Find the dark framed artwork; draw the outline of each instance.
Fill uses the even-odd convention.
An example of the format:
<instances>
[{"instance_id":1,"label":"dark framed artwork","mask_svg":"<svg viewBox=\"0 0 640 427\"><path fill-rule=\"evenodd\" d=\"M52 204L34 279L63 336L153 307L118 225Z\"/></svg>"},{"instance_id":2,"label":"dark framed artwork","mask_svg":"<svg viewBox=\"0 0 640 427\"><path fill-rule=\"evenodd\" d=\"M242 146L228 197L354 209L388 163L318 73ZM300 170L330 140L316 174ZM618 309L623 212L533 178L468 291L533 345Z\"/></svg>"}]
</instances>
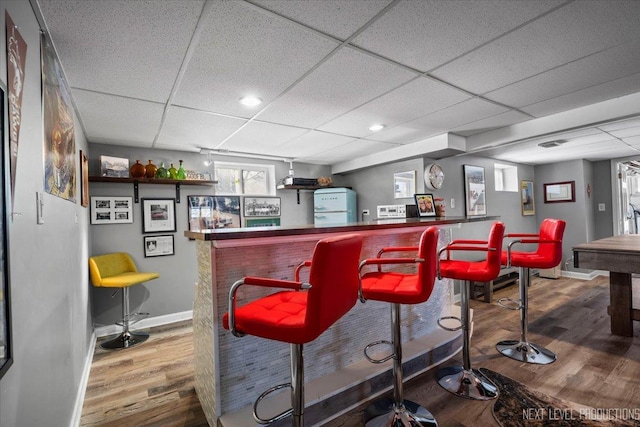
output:
<instances>
[{"instance_id":1,"label":"dark framed artwork","mask_svg":"<svg viewBox=\"0 0 640 427\"><path fill-rule=\"evenodd\" d=\"M144 253L145 257L152 257L174 255L174 235L156 235L152 236L143 236L144 249Z\"/></svg>"},{"instance_id":2,"label":"dark framed artwork","mask_svg":"<svg viewBox=\"0 0 640 427\"><path fill-rule=\"evenodd\" d=\"M0 152L0 159L3 173L0 176L0 186L2 189L1 201L2 205L2 215L0 218L0 266L0 379L4 376L13 362L12 335L9 272L9 247L7 227L9 219L9 211L8 207L10 190L10 183L8 162L9 154L8 134L7 101L5 87L0 84L0 93L1 97L0 108L0 135L2 135L2 149Z\"/></svg>"},{"instance_id":3,"label":"dark framed artwork","mask_svg":"<svg viewBox=\"0 0 640 427\"><path fill-rule=\"evenodd\" d=\"M95 196L91 198L91 224L112 224L133 223L133 197L113 197Z\"/></svg>"},{"instance_id":4,"label":"dark framed artwork","mask_svg":"<svg viewBox=\"0 0 640 427\"><path fill-rule=\"evenodd\" d=\"M168 231L172 232L176 231L176 227L175 206L176 202L175 198L148 198L144 199L141 199L143 224L143 233L148 233Z\"/></svg>"},{"instance_id":5,"label":"dark framed artwork","mask_svg":"<svg viewBox=\"0 0 640 427\"><path fill-rule=\"evenodd\" d=\"M552 203L571 202L575 202L575 181L568 181L564 182L548 183L544 184L544 203Z\"/></svg>"},{"instance_id":6,"label":"dark framed artwork","mask_svg":"<svg viewBox=\"0 0 640 427\"><path fill-rule=\"evenodd\" d=\"M482 216L487 214L484 167L468 165L463 165L464 174L465 196L465 212L466 216Z\"/></svg>"},{"instance_id":7,"label":"dark framed artwork","mask_svg":"<svg viewBox=\"0 0 640 427\"><path fill-rule=\"evenodd\" d=\"M279 217L281 210L281 201L280 197L244 197L243 201L244 207L244 217Z\"/></svg>"},{"instance_id":8,"label":"dark framed artwork","mask_svg":"<svg viewBox=\"0 0 640 427\"><path fill-rule=\"evenodd\" d=\"M414 194L414 197L419 217L431 217L436 216L436 209L433 194Z\"/></svg>"},{"instance_id":9,"label":"dark framed artwork","mask_svg":"<svg viewBox=\"0 0 640 427\"><path fill-rule=\"evenodd\" d=\"M81 181L81 206L85 207L89 207L89 178L88 163L88 159L85 153L80 149L80 159Z\"/></svg>"}]
</instances>

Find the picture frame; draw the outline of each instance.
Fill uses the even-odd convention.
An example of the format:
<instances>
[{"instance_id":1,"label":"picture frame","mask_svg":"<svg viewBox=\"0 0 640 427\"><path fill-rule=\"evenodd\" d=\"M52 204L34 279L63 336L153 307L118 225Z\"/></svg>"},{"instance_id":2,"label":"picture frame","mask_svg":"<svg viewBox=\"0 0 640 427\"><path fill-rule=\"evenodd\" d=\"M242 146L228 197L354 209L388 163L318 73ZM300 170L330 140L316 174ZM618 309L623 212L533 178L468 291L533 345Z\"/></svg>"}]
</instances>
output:
<instances>
[{"instance_id":1,"label":"picture frame","mask_svg":"<svg viewBox=\"0 0 640 427\"><path fill-rule=\"evenodd\" d=\"M544 203L554 203L571 202L575 202L575 181L564 181L566 182L544 183Z\"/></svg>"},{"instance_id":2,"label":"picture frame","mask_svg":"<svg viewBox=\"0 0 640 427\"><path fill-rule=\"evenodd\" d=\"M243 209L245 217L279 217L281 212L281 197L243 197Z\"/></svg>"},{"instance_id":3,"label":"picture frame","mask_svg":"<svg viewBox=\"0 0 640 427\"><path fill-rule=\"evenodd\" d=\"M245 227L272 227L281 225L280 218L277 217L273 218L245 218Z\"/></svg>"},{"instance_id":4,"label":"picture frame","mask_svg":"<svg viewBox=\"0 0 640 427\"><path fill-rule=\"evenodd\" d=\"M106 177L112 177L129 178L129 160L125 158L116 157L101 155L99 159L100 159L101 172L101 176Z\"/></svg>"},{"instance_id":5,"label":"picture frame","mask_svg":"<svg viewBox=\"0 0 640 427\"><path fill-rule=\"evenodd\" d=\"M218 228L239 228L241 223L240 206L240 196L235 196L187 195L188 217L188 225L190 231L197 231L210 230Z\"/></svg>"},{"instance_id":6,"label":"picture frame","mask_svg":"<svg viewBox=\"0 0 640 427\"><path fill-rule=\"evenodd\" d=\"M410 198L415 193L416 189L416 170L394 173L394 199L403 198Z\"/></svg>"},{"instance_id":7,"label":"picture frame","mask_svg":"<svg viewBox=\"0 0 640 427\"><path fill-rule=\"evenodd\" d=\"M175 210L176 198L145 198L141 200L143 233L150 233L167 231L174 232L176 231L176 223Z\"/></svg>"},{"instance_id":8,"label":"picture frame","mask_svg":"<svg viewBox=\"0 0 640 427\"><path fill-rule=\"evenodd\" d=\"M143 236L144 252L144 257L152 257L174 255L174 235L154 235L152 236Z\"/></svg>"},{"instance_id":9,"label":"picture frame","mask_svg":"<svg viewBox=\"0 0 640 427\"><path fill-rule=\"evenodd\" d=\"M521 201L521 205L522 215L525 216L535 215L534 187L534 182L527 180L522 180L520 185Z\"/></svg>"},{"instance_id":10,"label":"picture frame","mask_svg":"<svg viewBox=\"0 0 640 427\"><path fill-rule=\"evenodd\" d=\"M114 224L133 223L133 197L113 197L93 196L91 199L91 218L90 223L94 225L107 224Z\"/></svg>"},{"instance_id":11,"label":"picture frame","mask_svg":"<svg viewBox=\"0 0 640 427\"><path fill-rule=\"evenodd\" d=\"M81 207L89 207L89 180L88 159L86 155L83 150L80 150L79 159L80 157L81 185L81 192L80 190L81 198Z\"/></svg>"},{"instance_id":12,"label":"picture frame","mask_svg":"<svg viewBox=\"0 0 640 427\"><path fill-rule=\"evenodd\" d=\"M465 208L465 214L467 217L480 216L485 216L487 213L485 182L485 176L484 167L469 165L463 165L464 178Z\"/></svg>"},{"instance_id":13,"label":"picture frame","mask_svg":"<svg viewBox=\"0 0 640 427\"><path fill-rule=\"evenodd\" d=\"M414 194L414 198L417 211L419 217L436 217L436 208L434 199L433 194Z\"/></svg>"}]
</instances>

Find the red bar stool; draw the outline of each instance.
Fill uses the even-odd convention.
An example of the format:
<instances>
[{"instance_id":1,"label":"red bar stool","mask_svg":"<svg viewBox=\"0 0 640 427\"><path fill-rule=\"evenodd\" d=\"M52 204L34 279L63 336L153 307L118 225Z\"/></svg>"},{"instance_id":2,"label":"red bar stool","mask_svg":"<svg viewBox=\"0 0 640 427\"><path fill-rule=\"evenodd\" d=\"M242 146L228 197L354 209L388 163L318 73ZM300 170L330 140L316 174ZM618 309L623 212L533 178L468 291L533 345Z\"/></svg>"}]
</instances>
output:
<instances>
[{"instance_id":1,"label":"red bar stool","mask_svg":"<svg viewBox=\"0 0 640 427\"><path fill-rule=\"evenodd\" d=\"M539 233L509 233L504 237L516 239L510 242L506 251L502 253L502 265L519 267L519 301L514 301L508 298L503 298L498 301L503 307L515 310L520 310L521 326L521 340L508 340L500 341L496 346L498 351L505 356L520 361L535 364L550 364L556 360L556 355L544 347L529 342L527 337L528 329L528 289L530 282L530 268L536 268L543 269L556 267L562 260L562 239L566 225L566 221L555 219L544 219L541 224ZM517 244L537 244L537 250L528 252L520 251L513 251L512 247Z\"/></svg>"},{"instance_id":2,"label":"red bar stool","mask_svg":"<svg viewBox=\"0 0 640 427\"><path fill-rule=\"evenodd\" d=\"M254 277L245 277L235 282L230 290L229 297L229 311L223 317L223 326L236 336L241 337L247 334L290 344L291 368L291 383L282 384L272 387L260 395L254 404L253 417L259 424L268 424L292 415L292 427L304 427L304 379L303 344L314 340L352 308L358 299L359 285L358 265L363 238L355 233L321 240L316 244L311 261L304 262L296 268L294 281ZM285 387L291 388L292 408L268 420L260 418L257 413L258 404L269 394ZM287 289L253 301L240 307L236 306L236 294L241 285L247 285ZM308 283L301 282L299 274L302 267L310 267Z\"/></svg>"},{"instance_id":3,"label":"red bar stool","mask_svg":"<svg viewBox=\"0 0 640 427\"><path fill-rule=\"evenodd\" d=\"M417 304L427 301L434 287L435 275L435 262L439 231L436 227L429 227L421 236L420 245L416 247L389 247L379 250L377 258L363 260L360 265L361 275L361 301L375 300L391 303L391 319L392 341L377 341L370 344L364 350L365 357L373 363L382 363L393 358L393 367L392 374L394 379L393 398L380 400L366 409L364 413L365 425L370 427L437 426L436 421L430 412L416 403L403 399L402 358L400 304ZM372 346L386 344L393 346L393 354L381 359L374 359L366 353ZM382 272L381 265L398 265L401 264L417 264L417 272L412 274L389 271ZM383 253L417 251L417 257L390 258L382 258ZM377 271L362 273L362 269L367 265L378 265Z\"/></svg>"},{"instance_id":4,"label":"red bar stool","mask_svg":"<svg viewBox=\"0 0 640 427\"><path fill-rule=\"evenodd\" d=\"M470 359L470 334L471 330L470 309L470 281L480 281L485 282L495 279L498 275L501 267L500 263L504 228L503 222L495 222L490 231L488 241L478 240L454 240L438 252L438 278L444 277L461 280L461 318L448 316L439 319L438 324L444 329L453 331L463 329L463 366L457 366L441 368L436 374L439 384L448 391L458 396L476 400L489 400L497 397L499 388L478 370L472 369ZM477 261L455 260L450 258L452 251L476 251L487 252L484 260ZM460 321L461 325L456 328L447 327L441 324L442 319L455 319ZM446 251L446 259L441 259L441 254Z\"/></svg>"}]
</instances>

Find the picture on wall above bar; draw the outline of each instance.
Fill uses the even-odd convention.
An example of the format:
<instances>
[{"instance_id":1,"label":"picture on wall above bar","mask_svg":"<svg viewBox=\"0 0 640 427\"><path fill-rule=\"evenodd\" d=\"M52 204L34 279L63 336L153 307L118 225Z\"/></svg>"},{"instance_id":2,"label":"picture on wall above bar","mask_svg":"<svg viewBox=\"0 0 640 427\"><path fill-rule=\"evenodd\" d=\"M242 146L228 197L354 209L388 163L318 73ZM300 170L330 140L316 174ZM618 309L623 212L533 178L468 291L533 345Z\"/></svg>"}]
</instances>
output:
<instances>
[{"instance_id":1,"label":"picture on wall above bar","mask_svg":"<svg viewBox=\"0 0 640 427\"><path fill-rule=\"evenodd\" d=\"M465 210L466 216L480 216L487 215L484 167L468 165L463 165L464 174L465 196Z\"/></svg>"},{"instance_id":2,"label":"picture on wall above bar","mask_svg":"<svg viewBox=\"0 0 640 427\"><path fill-rule=\"evenodd\" d=\"M544 184L544 202L547 203L572 202L575 202L575 181L568 181L566 182L562 182L550 183Z\"/></svg>"},{"instance_id":3,"label":"picture on wall above bar","mask_svg":"<svg viewBox=\"0 0 640 427\"><path fill-rule=\"evenodd\" d=\"M188 218L190 231L199 231L220 228L239 228L241 223L240 212L240 196L228 196L190 195L188 198Z\"/></svg>"}]
</instances>

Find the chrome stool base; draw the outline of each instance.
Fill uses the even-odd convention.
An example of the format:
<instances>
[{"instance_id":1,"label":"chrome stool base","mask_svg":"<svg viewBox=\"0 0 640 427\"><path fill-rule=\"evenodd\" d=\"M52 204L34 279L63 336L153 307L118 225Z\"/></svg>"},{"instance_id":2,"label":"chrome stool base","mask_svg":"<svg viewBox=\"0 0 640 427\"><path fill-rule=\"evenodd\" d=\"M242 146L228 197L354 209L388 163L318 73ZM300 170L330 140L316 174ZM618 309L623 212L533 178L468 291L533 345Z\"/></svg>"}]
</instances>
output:
<instances>
[{"instance_id":1,"label":"chrome stool base","mask_svg":"<svg viewBox=\"0 0 640 427\"><path fill-rule=\"evenodd\" d=\"M101 348L113 350L118 349L128 348L133 346L145 342L149 338L149 334L141 332L132 333L130 332L124 332L114 338L101 344Z\"/></svg>"},{"instance_id":2,"label":"chrome stool base","mask_svg":"<svg viewBox=\"0 0 640 427\"><path fill-rule=\"evenodd\" d=\"M445 389L455 395L469 399L480 400L490 400L498 397L498 387L490 380L479 371L475 369L467 370L460 366L441 368L436 374L439 384Z\"/></svg>"},{"instance_id":3,"label":"chrome stool base","mask_svg":"<svg viewBox=\"0 0 640 427\"><path fill-rule=\"evenodd\" d=\"M382 399L367 408L364 412L364 417L365 427L437 427L437 423L434 417L428 410L414 402L406 400L402 400L402 406L398 407L395 403L393 399Z\"/></svg>"},{"instance_id":4,"label":"chrome stool base","mask_svg":"<svg viewBox=\"0 0 640 427\"><path fill-rule=\"evenodd\" d=\"M499 342L496 346L497 350L503 355L515 360L528 363L544 365L552 363L556 361L556 354L542 346L527 342L514 340L505 340Z\"/></svg>"}]
</instances>

